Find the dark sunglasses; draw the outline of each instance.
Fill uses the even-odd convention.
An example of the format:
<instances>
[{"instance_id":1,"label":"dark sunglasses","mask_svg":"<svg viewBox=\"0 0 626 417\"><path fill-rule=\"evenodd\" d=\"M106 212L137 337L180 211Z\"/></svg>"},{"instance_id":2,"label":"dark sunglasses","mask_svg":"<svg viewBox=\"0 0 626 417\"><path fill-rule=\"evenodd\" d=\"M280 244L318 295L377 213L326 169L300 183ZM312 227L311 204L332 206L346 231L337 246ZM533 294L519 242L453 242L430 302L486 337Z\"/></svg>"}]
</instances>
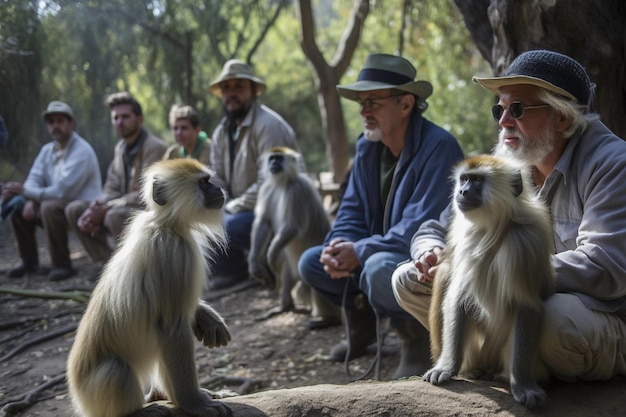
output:
<instances>
[{"instance_id":1,"label":"dark sunglasses","mask_svg":"<svg viewBox=\"0 0 626 417\"><path fill-rule=\"evenodd\" d=\"M521 118L524 114L525 110L529 109L545 107L549 107L549 104L545 104L526 106L520 102L512 102L507 108L499 104L494 105L492 108L492 114L495 120L499 121L506 109L508 109L512 117L516 119Z\"/></svg>"}]
</instances>

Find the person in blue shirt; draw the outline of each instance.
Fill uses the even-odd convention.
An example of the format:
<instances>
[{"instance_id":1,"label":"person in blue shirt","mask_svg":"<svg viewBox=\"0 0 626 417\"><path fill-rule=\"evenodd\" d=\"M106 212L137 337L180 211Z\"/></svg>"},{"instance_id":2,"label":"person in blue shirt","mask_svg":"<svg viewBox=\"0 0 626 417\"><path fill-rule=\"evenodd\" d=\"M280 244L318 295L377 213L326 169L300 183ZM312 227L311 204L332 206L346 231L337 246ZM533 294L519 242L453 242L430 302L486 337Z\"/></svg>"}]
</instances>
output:
<instances>
[{"instance_id":1,"label":"person in blue shirt","mask_svg":"<svg viewBox=\"0 0 626 417\"><path fill-rule=\"evenodd\" d=\"M452 186L449 176L453 167L463 156L460 146L450 133L424 118L422 114L427 107L426 99L433 93L430 82L415 79L417 72L413 65L402 57L384 54L371 54L367 58L355 84L336 86L341 97L359 102L364 131L357 142L351 174L334 223L323 244L307 249L299 259L299 269L303 280L336 305L344 305L350 330L346 340L331 348L330 360L343 361L349 348L349 359L361 356L376 338L376 320L387 316L401 339L400 363L392 378L422 374L430 365L429 336L424 327L398 305L391 288L391 276L398 263L410 258L409 250L411 237L424 221L436 218L447 205Z\"/></svg>"}]
</instances>

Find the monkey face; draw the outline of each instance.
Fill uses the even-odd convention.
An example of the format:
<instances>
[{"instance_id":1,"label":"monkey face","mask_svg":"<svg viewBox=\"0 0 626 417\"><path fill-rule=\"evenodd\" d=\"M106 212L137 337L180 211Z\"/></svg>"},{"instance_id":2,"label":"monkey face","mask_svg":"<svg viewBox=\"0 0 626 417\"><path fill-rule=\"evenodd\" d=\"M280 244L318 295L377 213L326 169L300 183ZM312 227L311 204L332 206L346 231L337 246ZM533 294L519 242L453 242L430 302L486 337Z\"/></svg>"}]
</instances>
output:
<instances>
[{"instance_id":1,"label":"monkey face","mask_svg":"<svg viewBox=\"0 0 626 417\"><path fill-rule=\"evenodd\" d=\"M174 159L155 162L146 171L143 178L142 196L149 212L164 222L173 222L187 227L191 224L222 224L222 208L225 202L225 194L221 187L211 183L211 171L205 166L196 160L190 159Z\"/></svg>"},{"instance_id":2,"label":"monkey face","mask_svg":"<svg viewBox=\"0 0 626 417\"><path fill-rule=\"evenodd\" d=\"M457 189L455 195L455 199L458 209L463 212L466 212L480 207L483 201L483 189L485 177L483 175L476 173L461 173L457 181Z\"/></svg>"},{"instance_id":3,"label":"monkey face","mask_svg":"<svg viewBox=\"0 0 626 417\"><path fill-rule=\"evenodd\" d=\"M485 155L481 155L468 158L458 164L454 172L455 184L454 202L457 210L476 221L478 215L487 223L494 220L494 216L508 212L509 208L514 204L513 199L518 198L525 188L522 172L523 166L518 162L508 158Z\"/></svg>"},{"instance_id":4,"label":"monkey face","mask_svg":"<svg viewBox=\"0 0 626 417\"><path fill-rule=\"evenodd\" d=\"M222 208L225 202L225 197L222 188L210 182L210 175L208 175L203 177L198 180L198 186L204 198L204 204L206 208L215 209Z\"/></svg>"},{"instance_id":5,"label":"monkey face","mask_svg":"<svg viewBox=\"0 0 626 417\"><path fill-rule=\"evenodd\" d=\"M269 171L274 175L281 173L283 170L284 158L285 157L281 154L274 153L269 156L268 164L269 168Z\"/></svg>"}]
</instances>

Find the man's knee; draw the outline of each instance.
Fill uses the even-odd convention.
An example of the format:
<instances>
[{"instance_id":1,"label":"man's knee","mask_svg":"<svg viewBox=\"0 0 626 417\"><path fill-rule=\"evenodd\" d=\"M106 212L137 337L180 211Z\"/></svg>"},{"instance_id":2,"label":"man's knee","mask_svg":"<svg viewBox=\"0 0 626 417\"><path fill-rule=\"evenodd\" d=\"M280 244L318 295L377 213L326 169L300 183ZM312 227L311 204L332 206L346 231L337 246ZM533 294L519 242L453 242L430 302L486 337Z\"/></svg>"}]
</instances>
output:
<instances>
[{"instance_id":1,"label":"man's knee","mask_svg":"<svg viewBox=\"0 0 626 417\"><path fill-rule=\"evenodd\" d=\"M309 248L303 252L298 262L298 269L303 281L310 285L312 285L313 276L318 274L321 265L319 261L321 253L322 247L320 246L315 246L310 248Z\"/></svg>"},{"instance_id":2,"label":"man's knee","mask_svg":"<svg viewBox=\"0 0 626 417\"><path fill-rule=\"evenodd\" d=\"M87 202L76 200L78 201L73 201L68 204L65 208L64 213L65 211L65 216L71 227L75 226L78 220L88 206Z\"/></svg>"},{"instance_id":3,"label":"man's knee","mask_svg":"<svg viewBox=\"0 0 626 417\"><path fill-rule=\"evenodd\" d=\"M130 211L126 209L112 208L107 211L104 221L104 225L106 228L114 237L116 241L122 232L125 225L130 215Z\"/></svg>"},{"instance_id":4,"label":"man's knee","mask_svg":"<svg viewBox=\"0 0 626 417\"><path fill-rule=\"evenodd\" d=\"M391 279L392 290L396 300L401 307L424 325L425 328L429 329L428 320L428 314L432 292L432 286L422 283L417 280L417 270L413 262L408 262L399 266L393 273Z\"/></svg>"},{"instance_id":5,"label":"man's knee","mask_svg":"<svg viewBox=\"0 0 626 417\"><path fill-rule=\"evenodd\" d=\"M594 363L599 358L594 358L597 341L607 324L602 321L603 315L589 310L576 295L567 293L557 293L548 298L544 304L544 314L539 345L539 354L551 373L558 378L564 380L573 380L596 372Z\"/></svg>"},{"instance_id":6,"label":"man's knee","mask_svg":"<svg viewBox=\"0 0 626 417\"><path fill-rule=\"evenodd\" d=\"M65 205L62 201L54 199L56 200L45 200L41 202L40 207L40 215L42 219L46 219L59 214L64 213Z\"/></svg>"}]
</instances>

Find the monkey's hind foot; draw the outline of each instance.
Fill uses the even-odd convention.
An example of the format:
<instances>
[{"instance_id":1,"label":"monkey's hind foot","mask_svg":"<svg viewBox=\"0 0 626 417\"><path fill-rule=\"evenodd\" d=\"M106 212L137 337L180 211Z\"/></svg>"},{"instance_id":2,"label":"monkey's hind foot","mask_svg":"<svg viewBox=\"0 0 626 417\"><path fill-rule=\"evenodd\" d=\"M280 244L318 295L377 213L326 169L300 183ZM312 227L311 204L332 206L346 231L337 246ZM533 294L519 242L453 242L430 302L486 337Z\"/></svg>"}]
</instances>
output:
<instances>
[{"instance_id":1,"label":"monkey's hind foot","mask_svg":"<svg viewBox=\"0 0 626 417\"><path fill-rule=\"evenodd\" d=\"M450 380L455 373L452 371L445 368L435 367L427 371L423 376L423 380L429 382L434 385L438 385L446 382Z\"/></svg>"},{"instance_id":2,"label":"monkey's hind foot","mask_svg":"<svg viewBox=\"0 0 626 417\"><path fill-rule=\"evenodd\" d=\"M536 383L522 385L520 384L511 384L511 393L514 397L515 401L525 406L526 408L531 409L536 408L544 404L547 398L547 395L543 389Z\"/></svg>"}]
</instances>

